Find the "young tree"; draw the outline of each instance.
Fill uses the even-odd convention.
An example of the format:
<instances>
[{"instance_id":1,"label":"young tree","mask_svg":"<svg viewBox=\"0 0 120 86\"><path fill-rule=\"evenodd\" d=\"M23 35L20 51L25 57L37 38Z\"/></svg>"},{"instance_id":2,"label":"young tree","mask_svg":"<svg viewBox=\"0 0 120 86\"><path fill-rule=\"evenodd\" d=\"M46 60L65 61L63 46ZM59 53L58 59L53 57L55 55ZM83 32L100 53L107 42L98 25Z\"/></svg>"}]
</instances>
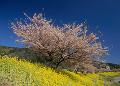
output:
<instances>
[{"instance_id":1,"label":"young tree","mask_svg":"<svg viewBox=\"0 0 120 86\"><path fill-rule=\"evenodd\" d=\"M104 58L104 57L109 54L107 53L108 49L107 47L102 47L101 43L99 41L97 44L96 40L100 38L96 36L98 35L97 34L91 33L88 35L87 34L87 26L83 26L85 25L81 23L80 26L78 23L77 27L74 22L72 25L68 24L63 24L63 27L54 26L54 24L50 24L52 21L52 19L48 21L47 21L45 17L42 16L42 14L40 14L36 16L36 12L32 18L29 17L24 13L30 21L29 25L28 23L29 22L25 20L25 24L24 24L20 21L19 23L17 20L17 25L16 25L12 22L11 24L15 34L17 34L18 38L22 37L22 38L15 41L20 42L28 48L32 48L33 49L38 53L42 53L48 56L55 65L54 69L55 68L57 68L61 62L64 62L69 59L70 60L74 62L81 63L81 64L86 62L86 61L90 62L86 59L98 60L100 58Z\"/></svg>"}]
</instances>

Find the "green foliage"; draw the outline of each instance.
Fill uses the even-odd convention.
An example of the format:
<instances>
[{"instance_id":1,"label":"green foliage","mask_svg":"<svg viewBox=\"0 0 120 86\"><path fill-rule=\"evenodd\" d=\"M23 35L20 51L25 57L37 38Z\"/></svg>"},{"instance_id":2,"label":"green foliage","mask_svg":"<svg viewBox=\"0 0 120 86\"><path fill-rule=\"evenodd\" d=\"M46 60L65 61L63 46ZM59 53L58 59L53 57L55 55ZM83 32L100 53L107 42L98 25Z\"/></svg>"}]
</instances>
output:
<instances>
[{"instance_id":1,"label":"green foliage","mask_svg":"<svg viewBox=\"0 0 120 86\"><path fill-rule=\"evenodd\" d=\"M110 67L112 69L120 69L120 65L111 63L107 63Z\"/></svg>"}]
</instances>

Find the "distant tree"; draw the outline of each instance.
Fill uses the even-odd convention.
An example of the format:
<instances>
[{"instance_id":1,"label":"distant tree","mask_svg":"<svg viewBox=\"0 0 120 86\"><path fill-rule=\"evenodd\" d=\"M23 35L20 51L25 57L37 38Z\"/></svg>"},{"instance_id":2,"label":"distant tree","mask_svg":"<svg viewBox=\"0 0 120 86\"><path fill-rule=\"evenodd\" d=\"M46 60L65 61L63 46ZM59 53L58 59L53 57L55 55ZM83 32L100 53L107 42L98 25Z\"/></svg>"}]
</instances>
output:
<instances>
[{"instance_id":1,"label":"distant tree","mask_svg":"<svg viewBox=\"0 0 120 86\"><path fill-rule=\"evenodd\" d=\"M107 63L107 64L110 68L111 69L120 69L120 65L111 63Z\"/></svg>"},{"instance_id":2,"label":"distant tree","mask_svg":"<svg viewBox=\"0 0 120 86\"><path fill-rule=\"evenodd\" d=\"M54 26L54 24L50 24L52 21L52 19L48 20L40 14L37 17L35 12L33 18L28 17L25 13L24 13L30 21L30 23L27 23L29 22L25 20L24 19L25 23L24 25L21 21L19 23L17 20L17 25L12 22L11 24L14 31L13 31L18 37L19 39L20 37L22 38L15 41L20 42L28 48L32 49L38 53L42 53L46 55L50 58L54 65L53 67L56 68L60 65L59 64L68 60L72 60L75 64L76 62L82 65L86 65L82 63L87 63L91 64L89 60L90 59L95 60L99 60L99 58L105 58L106 55L108 55L107 50L108 52L108 48L107 47L103 47L101 43L99 41L97 44L96 40L100 38L96 36L98 35L97 34L91 33L88 35L87 34L87 26L81 23L80 26L78 23L77 27L74 22L72 25L68 24L63 24L64 26L62 27Z\"/></svg>"}]
</instances>

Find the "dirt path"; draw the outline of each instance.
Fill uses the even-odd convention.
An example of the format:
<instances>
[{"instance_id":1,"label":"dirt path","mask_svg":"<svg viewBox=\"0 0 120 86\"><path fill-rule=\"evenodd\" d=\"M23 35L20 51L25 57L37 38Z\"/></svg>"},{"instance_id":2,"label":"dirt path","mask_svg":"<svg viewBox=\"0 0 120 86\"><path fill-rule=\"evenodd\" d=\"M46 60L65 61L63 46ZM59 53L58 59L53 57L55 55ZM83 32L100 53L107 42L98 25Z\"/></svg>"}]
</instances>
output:
<instances>
[{"instance_id":1,"label":"dirt path","mask_svg":"<svg viewBox=\"0 0 120 86\"><path fill-rule=\"evenodd\" d=\"M120 75L116 75L118 76L106 77L108 78L104 79L104 82L108 83L110 86L120 86L120 83L117 82L120 81Z\"/></svg>"},{"instance_id":2,"label":"dirt path","mask_svg":"<svg viewBox=\"0 0 120 86\"><path fill-rule=\"evenodd\" d=\"M116 77L114 77L114 81L116 82L120 81L120 75Z\"/></svg>"}]
</instances>

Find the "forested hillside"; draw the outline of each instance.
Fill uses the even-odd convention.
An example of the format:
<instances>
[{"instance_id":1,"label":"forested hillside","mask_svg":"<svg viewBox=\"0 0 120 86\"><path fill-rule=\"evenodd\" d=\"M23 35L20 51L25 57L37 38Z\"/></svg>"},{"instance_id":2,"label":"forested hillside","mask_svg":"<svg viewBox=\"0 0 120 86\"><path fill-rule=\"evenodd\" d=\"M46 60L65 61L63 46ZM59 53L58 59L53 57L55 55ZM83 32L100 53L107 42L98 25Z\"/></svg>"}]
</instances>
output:
<instances>
[{"instance_id":1,"label":"forested hillside","mask_svg":"<svg viewBox=\"0 0 120 86\"><path fill-rule=\"evenodd\" d=\"M11 47L4 46L0 46L0 55L3 55L4 52L4 55L8 55L12 57L13 57L17 56L19 60L20 59L24 59L28 61L30 61L34 63L37 62L37 63L40 62L40 63L49 67L50 67L50 66L52 63L48 57L47 59L47 56L41 54L37 54L33 51L29 49L25 48ZM113 69L120 69L120 65L111 63L104 63L106 64L100 63L102 64L97 64L93 65L96 66L99 70L101 66L102 67L104 68L104 65L106 65L110 66L111 71ZM63 64L59 64L61 65L57 68L62 69L66 69L70 71L72 71L74 69L74 65L70 65L66 63L61 63Z\"/></svg>"}]
</instances>

